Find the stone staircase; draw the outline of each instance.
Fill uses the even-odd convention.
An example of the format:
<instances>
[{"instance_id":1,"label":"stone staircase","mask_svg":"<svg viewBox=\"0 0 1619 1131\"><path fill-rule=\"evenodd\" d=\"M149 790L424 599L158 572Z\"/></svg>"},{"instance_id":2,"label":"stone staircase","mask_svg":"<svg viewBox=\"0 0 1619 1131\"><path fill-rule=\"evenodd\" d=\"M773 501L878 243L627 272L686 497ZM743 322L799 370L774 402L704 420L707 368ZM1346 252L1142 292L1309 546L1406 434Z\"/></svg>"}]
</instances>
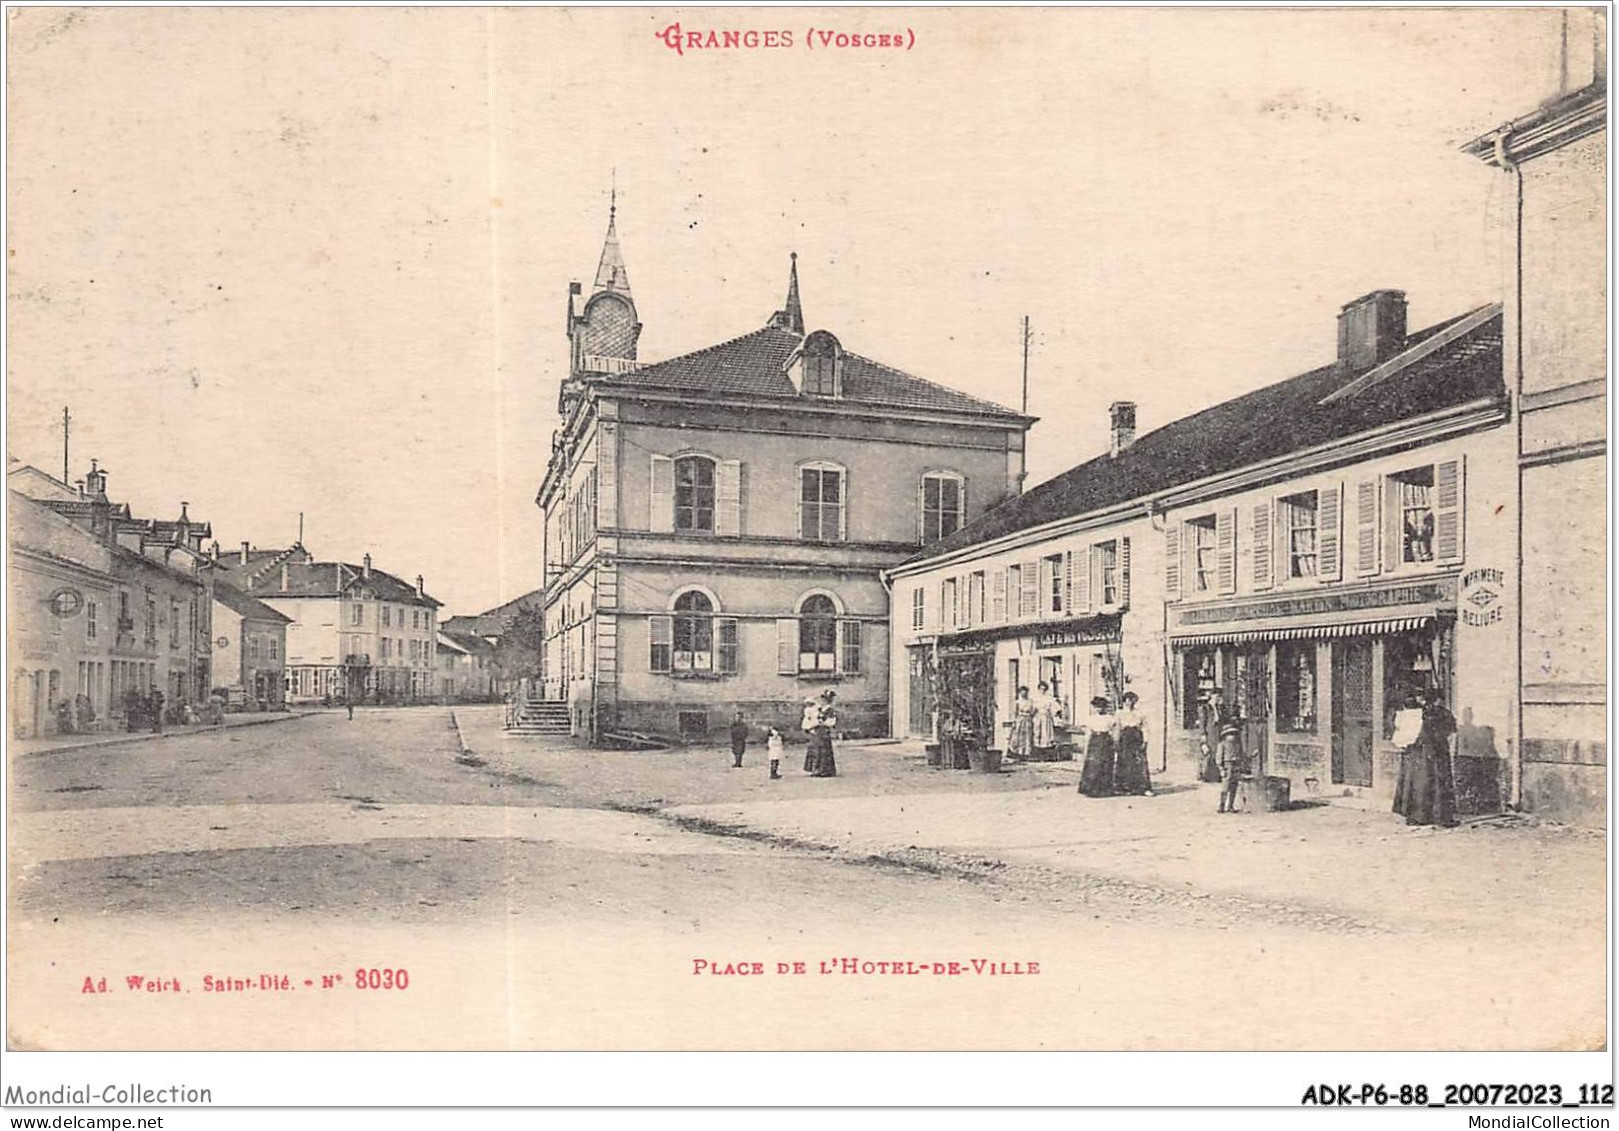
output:
<instances>
[{"instance_id":1,"label":"stone staircase","mask_svg":"<svg viewBox=\"0 0 1619 1131\"><path fill-rule=\"evenodd\" d=\"M547 700L532 694L524 694L517 701L515 708L508 718L505 727L507 733L523 735L567 736L571 730L569 705L567 701Z\"/></svg>"}]
</instances>

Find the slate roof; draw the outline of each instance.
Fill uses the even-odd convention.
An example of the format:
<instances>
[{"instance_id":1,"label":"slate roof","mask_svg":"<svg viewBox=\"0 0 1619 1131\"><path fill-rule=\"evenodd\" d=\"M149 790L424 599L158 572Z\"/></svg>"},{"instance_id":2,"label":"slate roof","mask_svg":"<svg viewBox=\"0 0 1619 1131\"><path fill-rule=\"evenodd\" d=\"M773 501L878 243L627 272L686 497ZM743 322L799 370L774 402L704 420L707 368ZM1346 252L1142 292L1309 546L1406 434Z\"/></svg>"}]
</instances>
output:
<instances>
[{"instance_id":1,"label":"slate roof","mask_svg":"<svg viewBox=\"0 0 1619 1131\"><path fill-rule=\"evenodd\" d=\"M371 589L377 599L438 608L441 603L427 595L418 596L413 586L373 566L369 578L362 577L362 567L344 562L289 561L285 563L286 583L283 588L281 567L250 579L249 591L266 600L299 597L340 597L352 590L364 587Z\"/></svg>"},{"instance_id":2,"label":"slate roof","mask_svg":"<svg viewBox=\"0 0 1619 1131\"><path fill-rule=\"evenodd\" d=\"M1322 404L1324 398L1380 366L1351 370L1334 363L1229 400L1145 434L1116 457L1105 454L1073 468L1007 502L908 559L917 562L1051 522L1105 508L1428 413L1482 399L1507 397L1502 374L1502 317L1498 311L1469 332L1361 390ZM1482 307L1407 336L1401 354L1491 308Z\"/></svg>"},{"instance_id":3,"label":"slate roof","mask_svg":"<svg viewBox=\"0 0 1619 1131\"><path fill-rule=\"evenodd\" d=\"M214 587L214 599L247 619L261 620L286 624L292 623L291 619L258 599L229 585L219 585Z\"/></svg>"},{"instance_id":4,"label":"slate roof","mask_svg":"<svg viewBox=\"0 0 1619 1131\"><path fill-rule=\"evenodd\" d=\"M614 376L608 384L718 395L742 395L802 400L783 368L804 338L787 327L773 324L721 343ZM941 410L1009 420L1024 419L1011 409L909 374L846 350L842 402L898 408Z\"/></svg>"},{"instance_id":5,"label":"slate roof","mask_svg":"<svg viewBox=\"0 0 1619 1131\"><path fill-rule=\"evenodd\" d=\"M437 642L439 647L450 647L468 654L479 655L490 655L493 651L493 647L481 637L474 634L446 630L441 628L438 635L442 638Z\"/></svg>"}]
</instances>

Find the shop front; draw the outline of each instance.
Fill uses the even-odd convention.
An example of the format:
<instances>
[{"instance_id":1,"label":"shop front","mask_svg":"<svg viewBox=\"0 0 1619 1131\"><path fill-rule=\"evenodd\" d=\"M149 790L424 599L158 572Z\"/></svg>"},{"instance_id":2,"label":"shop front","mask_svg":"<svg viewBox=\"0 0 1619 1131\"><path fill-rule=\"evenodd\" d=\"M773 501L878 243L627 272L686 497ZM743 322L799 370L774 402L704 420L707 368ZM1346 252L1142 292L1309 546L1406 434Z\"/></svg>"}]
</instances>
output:
<instances>
[{"instance_id":1,"label":"shop front","mask_svg":"<svg viewBox=\"0 0 1619 1131\"><path fill-rule=\"evenodd\" d=\"M1182 757L1195 766L1201 735L1200 705L1207 691L1217 687L1226 713L1240 721L1255 772L1290 778L1293 798L1393 794L1401 752L1392 742L1394 715L1422 688L1433 687L1460 719L1455 687L1456 579L1450 576L1418 581L1347 586L1332 592L1215 602L1171 610L1171 703L1180 723ZM1464 755L1456 759L1458 790L1464 812L1496 811L1502 803L1500 759L1478 760Z\"/></svg>"}]
</instances>

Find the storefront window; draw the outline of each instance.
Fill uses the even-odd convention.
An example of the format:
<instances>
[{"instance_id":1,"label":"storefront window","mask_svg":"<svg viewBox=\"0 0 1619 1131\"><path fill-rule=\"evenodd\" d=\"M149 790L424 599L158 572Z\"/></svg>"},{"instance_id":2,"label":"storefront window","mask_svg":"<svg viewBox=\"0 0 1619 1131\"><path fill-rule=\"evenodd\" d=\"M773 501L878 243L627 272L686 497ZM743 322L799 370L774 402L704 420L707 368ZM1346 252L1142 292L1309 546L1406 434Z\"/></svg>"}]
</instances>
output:
<instances>
[{"instance_id":1,"label":"storefront window","mask_svg":"<svg viewBox=\"0 0 1619 1131\"><path fill-rule=\"evenodd\" d=\"M1278 731L1314 733L1316 729L1316 647L1312 640L1279 644L1277 648L1277 701L1276 718Z\"/></svg>"},{"instance_id":2,"label":"storefront window","mask_svg":"<svg viewBox=\"0 0 1619 1131\"><path fill-rule=\"evenodd\" d=\"M1182 727L1186 729L1195 729L1198 725L1200 701L1203 691L1215 684L1215 655L1212 650L1198 649L1182 653L1180 702Z\"/></svg>"}]
</instances>

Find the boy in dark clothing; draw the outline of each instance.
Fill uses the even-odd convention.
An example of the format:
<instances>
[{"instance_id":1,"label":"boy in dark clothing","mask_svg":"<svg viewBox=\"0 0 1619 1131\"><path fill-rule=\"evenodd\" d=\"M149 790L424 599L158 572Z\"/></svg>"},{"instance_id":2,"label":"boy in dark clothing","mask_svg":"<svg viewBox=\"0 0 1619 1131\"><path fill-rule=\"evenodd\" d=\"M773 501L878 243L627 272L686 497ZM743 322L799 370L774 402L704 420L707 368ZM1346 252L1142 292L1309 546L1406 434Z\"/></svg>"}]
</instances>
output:
<instances>
[{"instance_id":1,"label":"boy in dark clothing","mask_svg":"<svg viewBox=\"0 0 1619 1131\"><path fill-rule=\"evenodd\" d=\"M1234 719L1221 724L1219 736L1218 757L1223 783L1218 813L1236 812L1236 802L1240 783L1248 772L1247 758L1243 748L1240 725Z\"/></svg>"},{"instance_id":2,"label":"boy in dark clothing","mask_svg":"<svg viewBox=\"0 0 1619 1131\"><path fill-rule=\"evenodd\" d=\"M734 768L742 768L744 754L746 749L748 736L748 728L742 712L738 710L730 728L731 745L734 761Z\"/></svg>"}]
</instances>

